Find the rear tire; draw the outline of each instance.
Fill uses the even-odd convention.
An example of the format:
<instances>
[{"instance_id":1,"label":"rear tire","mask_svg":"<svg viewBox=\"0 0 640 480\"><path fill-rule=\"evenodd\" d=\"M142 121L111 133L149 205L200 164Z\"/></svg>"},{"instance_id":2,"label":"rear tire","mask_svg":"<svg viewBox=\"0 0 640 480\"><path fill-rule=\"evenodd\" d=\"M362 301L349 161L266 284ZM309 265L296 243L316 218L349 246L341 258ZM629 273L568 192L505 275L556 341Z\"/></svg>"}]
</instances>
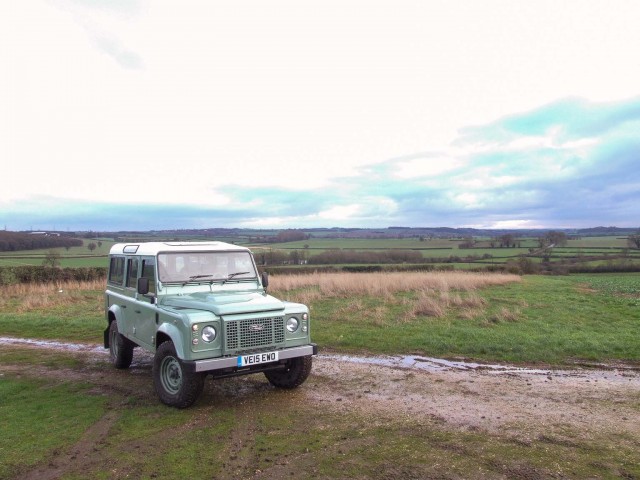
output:
<instances>
[{"instance_id":1,"label":"rear tire","mask_svg":"<svg viewBox=\"0 0 640 480\"><path fill-rule=\"evenodd\" d=\"M116 320L113 320L110 325L109 332L109 341L110 359L114 366L119 369L127 369L132 364L134 344L120 333L119 333Z\"/></svg>"},{"instance_id":2,"label":"rear tire","mask_svg":"<svg viewBox=\"0 0 640 480\"><path fill-rule=\"evenodd\" d=\"M177 408L186 408L192 405L197 399L203 390L204 384L204 374L189 371L183 363L178 357L174 346L171 341L166 341L161 344L156 351L153 367L153 377L155 390L162 403Z\"/></svg>"},{"instance_id":3,"label":"rear tire","mask_svg":"<svg viewBox=\"0 0 640 480\"><path fill-rule=\"evenodd\" d=\"M312 356L305 356L291 359L285 365L285 370L280 370L266 371L264 374L271 384L278 388L291 389L296 388L302 384L307 378L311 372L312 366Z\"/></svg>"}]
</instances>

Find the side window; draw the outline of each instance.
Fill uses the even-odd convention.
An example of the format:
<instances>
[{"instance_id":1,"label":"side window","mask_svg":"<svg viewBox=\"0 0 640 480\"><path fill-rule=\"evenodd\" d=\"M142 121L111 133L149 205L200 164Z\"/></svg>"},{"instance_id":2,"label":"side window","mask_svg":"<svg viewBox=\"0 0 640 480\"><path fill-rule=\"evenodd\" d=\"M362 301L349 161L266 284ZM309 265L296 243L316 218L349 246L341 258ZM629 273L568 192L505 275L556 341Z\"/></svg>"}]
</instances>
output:
<instances>
[{"instance_id":1,"label":"side window","mask_svg":"<svg viewBox=\"0 0 640 480\"><path fill-rule=\"evenodd\" d=\"M138 266L138 258L134 258L127 259L127 281L126 286L130 288L137 288Z\"/></svg>"},{"instance_id":2,"label":"side window","mask_svg":"<svg viewBox=\"0 0 640 480\"><path fill-rule=\"evenodd\" d=\"M141 277L148 278L149 280L149 293L156 293L155 264L155 258L151 257L147 257L142 259L142 272Z\"/></svg>"},{"instance_id":3,"label":"side window","mask_svg":"<svg viewBox=\"0 0 640 480\"><path fill-rule=\"evenodd\" d=\"M108 278L108 282L117 285L122 285L124 277L124 271L125 261L124 257L112 257L110 260L109 273Z\"/></svg>"}]
</instances>

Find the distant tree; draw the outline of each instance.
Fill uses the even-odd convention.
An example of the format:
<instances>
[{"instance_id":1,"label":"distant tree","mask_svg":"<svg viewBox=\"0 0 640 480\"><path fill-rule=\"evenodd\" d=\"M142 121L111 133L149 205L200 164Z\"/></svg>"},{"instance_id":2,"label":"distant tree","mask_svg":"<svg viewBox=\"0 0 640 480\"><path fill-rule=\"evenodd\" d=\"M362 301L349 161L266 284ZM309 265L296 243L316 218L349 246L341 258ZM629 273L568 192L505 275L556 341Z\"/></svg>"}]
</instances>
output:
<instances>
[{"instance_id":1,"label":"distant tree","mask_svg":"<svg viewBox=\"0 0 640 480\"><path fill-rule=\"evenodd\" d=\"M463 241L458 245L458 248L462 249L466 249L473 248L475 244L475 242L472 236L466 236L468 237L464 237Z\"/></svg>"},{"instance_id":2,"label":"distant tree","mask_svg":"<svg viewBox=\"0 0 640 480\"><path fill-rule=\"evenodd\" d=\"M45 255L45 257L42 263L43 266L58 267L60 264L61 255L58 252L51 250Z\"/></svg>"},{"instance_id":3,"label":"distant tree","mask_svg":"<svg viewBox=\"0 0 640 480\"><path fill-rule=\"evenodd\" d=\"M567 236L564 232L556 231L549 231L545 236L545 245L564 246L567 244Z\"/></svg>"},{"instance_id":4,"label":"distant tree","mask_svg":"<svg viewBox=\"0 0 640 480\"><path fill-rule=\"evenodd\" d=\"M629 235L627 239L627 243L630 248L640 249L640 230L634 234L630 235Z\"/></svg>"},{"instance_id":5,"label":"distant tree","mask_svg":"<svg viewBox=\"0 0 640 480\"><path fill-rule=\"evenodd\" d=\"M296 241L305 240L309 238L307 234L303 231L299 230L288 229L290 230L285 230L281 231L276 235L275 240L276 242L280 243Z\"/></svg>"},{"instance_id":6,"label":"distant tree","mask_svg":"<svg viewBox=\"0 0 640 480\"><path fill-rule=\"evenodd\" d=\"M92 253L97 247L97 246L94 242L90 242L87 246L87 247Z\"/></svg>"},{"instance_id":7,"label":"distant tree","mask_svg":"<svg viewBox=\"0 0 640 480\"><path fill-rule=\"evenodd\" d=\"M98 241L97 243L98 247L102 247L102 241Z\"/></svg>"},{"instance_id":8,"label":"distant tree","mask_svg":"<svg viewBox=\"0 0 640 480\"><path fill-rule=\"evenodd\" d=\"M508 247L512 246L515 247L515 236L512 234L503 234L505 235L501 235L498 239L500 247Z\"/></svg>"}]
</instances>

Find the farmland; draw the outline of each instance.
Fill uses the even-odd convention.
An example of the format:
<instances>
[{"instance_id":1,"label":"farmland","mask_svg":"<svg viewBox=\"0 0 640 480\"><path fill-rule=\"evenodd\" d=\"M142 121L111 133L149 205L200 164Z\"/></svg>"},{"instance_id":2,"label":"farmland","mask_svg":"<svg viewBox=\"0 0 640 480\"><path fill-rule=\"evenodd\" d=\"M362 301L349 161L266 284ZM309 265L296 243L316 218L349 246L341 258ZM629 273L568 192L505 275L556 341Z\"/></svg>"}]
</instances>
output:
<instances>
[{"instance_id":1,"label":"farmland","mask_svg":"<svg viewBox=\"0 0 640 480\"><path fill-rule=\"evenodd\" d=\"M0 337L49 339L60 342L40 345L0 342L0 408L6 432L0 439L0 478L248 478L261 479L294 478L304 470L306 478L608 478L633 478L638 476L640 390L638 328L640 324L640 278L637 274L549 276L526 276L447 272L403 273L272 275L272 294L311 304L313 337L322 350L308 381L295 392L275 391L261 375L207 382L205 392L193 408L183 412L160 405L152 391L150 355L137 351L130 371L114 370L99 345L105 323L102 310L101 284L15 285L0 289ZM420 369L432 357L480 363L488 367ZM415 368L404 362L390 368L378 360L405 353L414 358ZM492 374L491 364L501 368Z\"/></svg>"},{"instance_id":2,"label":"farmland","mask_svg":"<svg viewBox=\"0 0 640 480\"><path fill-rule=\"evenodd\" d=\"M469 247L469 237L444 237L430 236L371 238L331 238L324 236L311 236L304 240L276 243L257 242L258 238L245 235L229 236L215 237L215 239L245 245L252 249L258 262L271 270L284 267L303 270L334 265L378 265L385 262L393 270L393 261L382 261L384 254L391 252L405 252L406 259L395 262L405 268L413 264L418 268L463 269L467 270L502 269L522 272L522 262L526 260L530 274L545 269L558 272L583 271L593 269L616 271L640 271L640 249L629 247L626 235L570 236L564 245L540 247L539 236L518 236L510 246L501 246L495 238L483 236L474 237ZM75 247L5 252L0 252L0 267L12 267L26 265L42 265L52 253L56 258L55 263L61 267L106 267L106 259L109 249L116 239L112 237L83 238L84 245ZM202 236L195 235L171 236L162 237L139 234L134 240L205 240ZM92 243L95 249L89 250L88 245Z\"/></svg>"},{"instance_id":3,"label":"farmland","mask_svg":"<svg viewBox=\"0 0 640 480\"><path fill-rule=\"evenodd\" d=\"M277 391L261 375L209 381L195 406L183 412L160 405L153 392L150 355L137 350L131 370L114 370L100 344L105 324L103 308L103 281L0 285L0 411L3 433L0 437L0 478L240 478L263 479L298 478L303 471L307 478L640 478L640 414L640 274L634 272L560 275L526 275L469 271L481 266L506 265L537 248L533 236L514 247L491 247L489 239L477 239L474 248L459 248L463 239L404 239L311 238L304 241L267 244L246 242L254 251L311 254L338 249L369 252L408 249L451 269L431 271L389 270L366 273L323 271L310 264L290 265L286 275L273 268L269 292L280 298L310 305L312 337L321 350L308 381L294 392ZM570 264L634 265L638 254L628 248L623 237L584 237L547 251L551 263ZM103 238L91 253L86 246L57 249L61 266L106 266L106 254L114 239ZM3 253L1 261L41 265L49 250ZM443 260L471 251L492 257L464 262ZM36 339L40 343L21 343L21 339ZM541 263L543 258L532 256L526 259Z\"/></svg>"}]
</instances>

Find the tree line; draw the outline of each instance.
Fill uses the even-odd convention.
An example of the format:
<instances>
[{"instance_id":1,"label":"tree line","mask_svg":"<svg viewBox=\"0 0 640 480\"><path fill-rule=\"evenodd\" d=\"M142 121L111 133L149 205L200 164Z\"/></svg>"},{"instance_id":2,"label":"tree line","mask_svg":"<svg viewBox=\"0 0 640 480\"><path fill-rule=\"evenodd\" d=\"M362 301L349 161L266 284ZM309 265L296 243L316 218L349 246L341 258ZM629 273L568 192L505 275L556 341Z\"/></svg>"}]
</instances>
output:
<instances>
[{"instance_id":1,"label":"tree line","mask_svg":"<svg viewBox=\"0 0 640 480\"><path fill-rule=\"evenodd\" d=\"M54 236L43 234L34 234L0 231L0 251L15 251L54 248L62 247L66 248L82 246L84 242L80 239L71 238L63 236Z\"/></svg>"}]
</instances>

